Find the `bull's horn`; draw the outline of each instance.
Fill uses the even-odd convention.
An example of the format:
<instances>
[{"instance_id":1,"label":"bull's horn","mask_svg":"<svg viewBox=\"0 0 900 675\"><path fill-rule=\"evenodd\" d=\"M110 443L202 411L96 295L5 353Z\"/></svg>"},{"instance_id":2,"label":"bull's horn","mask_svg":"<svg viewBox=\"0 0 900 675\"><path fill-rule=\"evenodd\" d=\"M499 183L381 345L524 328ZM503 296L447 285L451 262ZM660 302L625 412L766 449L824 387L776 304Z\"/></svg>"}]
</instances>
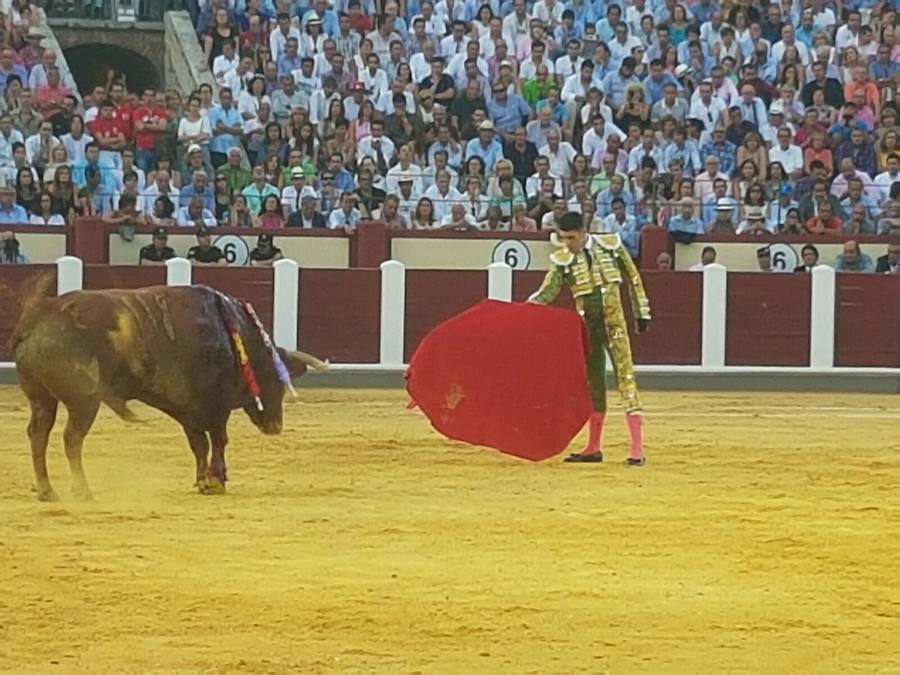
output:
<instances>
[{"instance_id":1,"label":"bull's horn","mask_svg":"<svg viewBox=\"0 0 900 675\"><path fill-rule=\"evenodd\" d=\"M302 375L308 369L315 371L323 371L328 369L329 363L309 354L299 351L294 351L286 350L284 356L284 360L291 375L295 377Z\"/></svg>"}]
</instances>

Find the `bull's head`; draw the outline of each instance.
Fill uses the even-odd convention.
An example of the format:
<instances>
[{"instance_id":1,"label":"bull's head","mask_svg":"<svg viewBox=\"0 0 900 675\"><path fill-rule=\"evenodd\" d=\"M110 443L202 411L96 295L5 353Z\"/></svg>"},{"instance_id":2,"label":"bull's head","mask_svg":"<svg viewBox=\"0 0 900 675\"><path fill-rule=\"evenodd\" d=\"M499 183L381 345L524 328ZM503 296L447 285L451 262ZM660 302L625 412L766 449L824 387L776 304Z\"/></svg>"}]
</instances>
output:
<instances>
[{"instance_id":1,"label":"bull's head","mask_svg":"<svg viewBox=\"0 0 900 675\"><path fill-rule=\"evenodd\" d=\"M283 422L283 399L285 391L285 386L278 374L273 363L269 359L266 366L257 368L256 375L260 387L263 410L258 409L254 401L244 406L245 411L252 421L264 434L271 435L281 434ZM311 355L295 351L290 351L278 348L278 353L286 367L291 379L299 378L309 370L319 371L327 369L328 364Z\"/></svg>"}]
</instances>

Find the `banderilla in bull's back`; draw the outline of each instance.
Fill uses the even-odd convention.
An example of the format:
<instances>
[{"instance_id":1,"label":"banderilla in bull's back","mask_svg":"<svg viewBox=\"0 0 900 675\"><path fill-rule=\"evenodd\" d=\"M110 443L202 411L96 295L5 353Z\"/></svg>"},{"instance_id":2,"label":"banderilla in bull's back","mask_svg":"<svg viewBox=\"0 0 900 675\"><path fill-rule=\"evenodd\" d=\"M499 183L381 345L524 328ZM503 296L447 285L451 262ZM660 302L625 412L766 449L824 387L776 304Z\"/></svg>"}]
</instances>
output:
<instances>
[{"instance_id":1,"label":"banderilla in bull's back","mask_svg":"<svg viewBox=\"0 0 900 675\"><path fill-rule=\"evenodd\" d=\"M166 413L182 426L196 461L196 484L201 494L222 494L227 478L225 458L227 422L232 411L241 408L264 434L279 434L282 429L283 399L286 389L308 369L324 371L328 364L308 354L276 348L250 305L206 286L176 287L159 286L133 290L74 291L58 297L47 297L53 278L50 274L33 284L13 333L11 346L20 385L30 404L31 415L28 427L38 498L47 502L58 499L48 477L45 451L60 402L69 412L63 439L77 498L91 499L81 460L82 445L103 402L125 421L138 421L127 405L128 400L139 400Z\"/></svg>"}]
</instances>

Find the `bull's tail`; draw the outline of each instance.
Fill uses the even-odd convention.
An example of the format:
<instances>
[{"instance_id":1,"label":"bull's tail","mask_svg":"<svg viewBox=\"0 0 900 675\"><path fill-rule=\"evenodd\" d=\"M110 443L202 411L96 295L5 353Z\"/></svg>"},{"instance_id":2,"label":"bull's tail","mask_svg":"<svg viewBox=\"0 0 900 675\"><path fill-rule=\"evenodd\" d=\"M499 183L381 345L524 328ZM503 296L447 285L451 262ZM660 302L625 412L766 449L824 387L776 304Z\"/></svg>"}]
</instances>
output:
<instances>
[{"instance_id":1,"label":"bull's tail","mask_svg":"<svg viewBox=\"0 0 900 675\"><path fill-rule=\"evenodd\" d=\"M311 370L319 372L327 370L330 366L329 361L323 361L312 355L299 351L294 352L301 361Z\"/></svg>"},{"instance_id":2,"label":"bull's tail","mask_svg":"<svg viewBox=\"0 0 900 675\"><path fill-rule=\"evenodd\" d=\"M27 334L35 319L40 318L40 314L36 310L41 301L52 295L51 290L55 282L55 275L51 272L45 272L38 275L27 284L28 291L24 296L20 296L19 305L19 317L10 340L10 352L15 355L17 347ZM5 295L10 289L4 289Z\"/></svg>"}]
</instances>

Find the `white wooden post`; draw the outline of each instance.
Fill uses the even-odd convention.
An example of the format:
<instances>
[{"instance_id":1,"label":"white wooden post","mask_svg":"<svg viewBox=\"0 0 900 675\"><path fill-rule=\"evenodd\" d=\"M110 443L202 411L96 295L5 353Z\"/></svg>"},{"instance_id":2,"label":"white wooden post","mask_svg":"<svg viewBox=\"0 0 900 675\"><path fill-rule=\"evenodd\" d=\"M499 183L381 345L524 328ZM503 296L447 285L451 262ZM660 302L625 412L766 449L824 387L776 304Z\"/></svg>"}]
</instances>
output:
<instances>
[{"instance_id":1,"label":"white wooden post","mask_svg":"<svg viewBox=\"0 0 900 675\"><path fill-rule=\"evenodd\" d=\"M166 269L166 282L168 286L190 286L192 282L192 267L190 261L184 258L177 257L165 261Z\"/></svg>"},{"instance_id":2,"label":"white wooden post","mask_svg":"<svg viewBox=\"0 0 900 675\"><path fill-rule=\"evenodd\" d=\"M299 264L294 260L285 258L274 263L273 306L273 339L276 346L291 350L296 350L298 343L299 287Z\"/></svg>"},{"instance_id":3,"label":"white wooden post","mask_svg":"<svg viewBox=\"0 0 900 675\"><path fill-rule=\"evenodd\" d=\"M510 302L512 299L512 268L508 265L502 262L495 262L488 265L488 299Z\"/></svg>"},{"instance_id":4,"label":"white wooden post","mask_svg":"<svg viewBox=\"0 0 900 675\"><path fill-rule=\"evenodd\" d=\"M405 298L405 280L406 268L401 262L390 260L380 264L381 276L380 352L380 364L402 365L404 358Z\"/></svg>"},{"instance_id":5,"label":"white wooden post","mask_svg":"<svg viewBox=\"0 0 900 675\"><path fill-rule=\"evenodd\" d=\"M727 272L725 267L719 264L714 263L703 267L702 335L701 366L706 367L723 367L725 363L727 297Z\"/></svg>"},{"instance_id":6,"label":"white wooden post","mask_svg":"<svg viewBox=\"0 0 900 675\"><path fill-rule=\"evenodd\" d=\"M833 368L834 361L835 312L836 298L836 271L828 265L817 265L811 272L810 354L810 368Z\"/></svg>"},{"instance_id":7,"label":"white wooden post","mask_svg":"<svg viewBox=\"0 0 900 675\"><path fill-rule=\"evenodd\" d=\"M57 294L62 295L71 291L80 290L83 288L83 261L79 258L72 256L64 256L56 259L57 271Z\"/></svg>"}]
</instances>

